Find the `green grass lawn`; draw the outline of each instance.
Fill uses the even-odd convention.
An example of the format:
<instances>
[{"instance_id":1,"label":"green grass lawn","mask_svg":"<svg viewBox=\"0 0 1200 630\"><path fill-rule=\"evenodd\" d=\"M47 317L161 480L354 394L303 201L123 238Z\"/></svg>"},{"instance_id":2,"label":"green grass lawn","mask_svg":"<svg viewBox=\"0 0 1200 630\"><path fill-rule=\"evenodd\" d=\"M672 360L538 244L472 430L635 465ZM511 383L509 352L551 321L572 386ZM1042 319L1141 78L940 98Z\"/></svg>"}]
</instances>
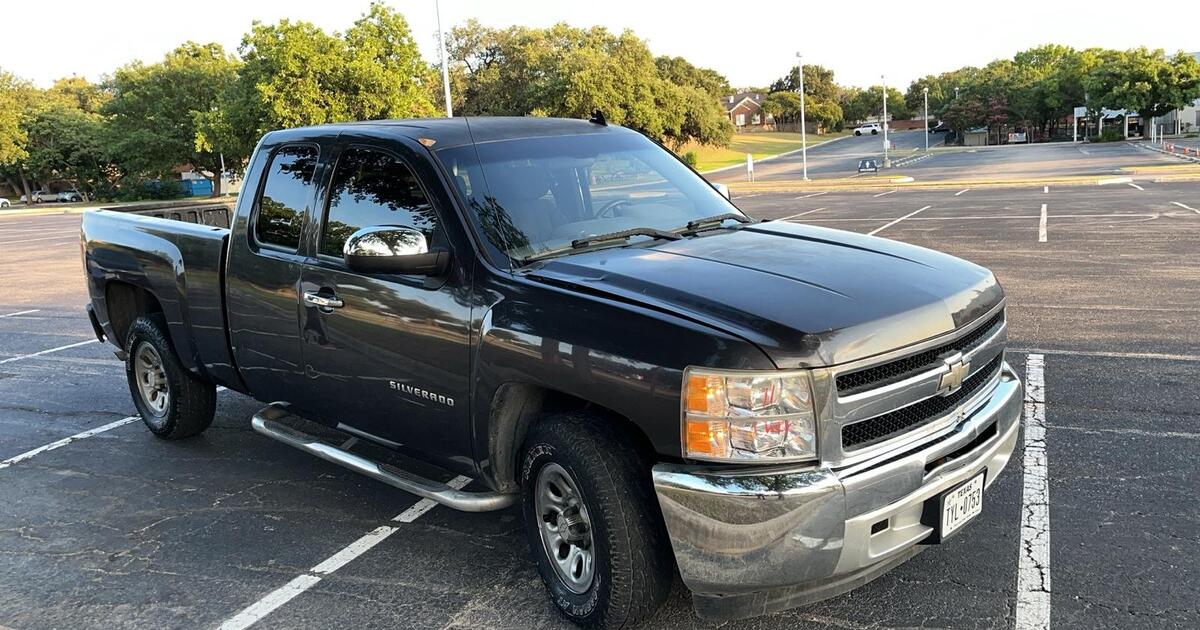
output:
<instances>
[{"instance_id":1,"label":"green grass lawn","mask_svg":"<svg viewBox=\"0 0 1200 630\"><path fill-rule=\"evenodd\" d=\"M801 137L800 133L780 132L735 134L727 147L719 147L696 145L687 145L680 150L679 154L683 155L688 151L695 151L698 159L697 170L701 172L744 163L746 153L752 154L756 160L766 157L801 149ZM808 134L808 144L809 148L826 141L851 134L850 129L820 135Z\"/></svg>"}]
</instances>

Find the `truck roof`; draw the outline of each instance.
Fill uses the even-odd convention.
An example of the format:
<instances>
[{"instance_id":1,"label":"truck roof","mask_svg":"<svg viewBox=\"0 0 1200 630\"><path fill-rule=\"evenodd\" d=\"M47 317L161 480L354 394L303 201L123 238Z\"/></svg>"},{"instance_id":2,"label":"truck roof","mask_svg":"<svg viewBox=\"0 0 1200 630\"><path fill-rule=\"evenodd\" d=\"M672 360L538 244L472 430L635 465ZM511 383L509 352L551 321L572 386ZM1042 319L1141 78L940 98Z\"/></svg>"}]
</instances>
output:
<instances>
[{"instance_id":1,"label":"truck roof","mask_svg":"<svg viewBox=\"0 0 1200 630\"><path fill-rule=\"evenodd\" d=\"M269 132L264 139L269 142L313 140L342 134L363 135L378 137L397 136L435 141L430 150L437 150L474 143L536 137L606 133L630 133L625 128L599 124L580 119L532 117L456 117L450 118L398 119L339 123Z\"/></svg>"}]
</instances>

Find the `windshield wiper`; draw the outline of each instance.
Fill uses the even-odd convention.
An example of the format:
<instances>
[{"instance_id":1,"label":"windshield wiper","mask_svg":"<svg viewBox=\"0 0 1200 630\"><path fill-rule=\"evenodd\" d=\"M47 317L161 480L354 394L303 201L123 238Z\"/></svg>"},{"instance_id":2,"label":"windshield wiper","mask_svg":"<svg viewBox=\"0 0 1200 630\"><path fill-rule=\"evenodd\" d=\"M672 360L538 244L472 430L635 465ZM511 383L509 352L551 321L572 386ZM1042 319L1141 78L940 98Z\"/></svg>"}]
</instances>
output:
<instances>
[{"instance_id":1,"label":"windshield wiper","mask_svg":"<svg viewBox=\"0 0 1200 630\"><path fill-rule=\"evenodd\" d=\"M552 257L587 247L609 243L615 243L627 241L631 236L647 236L655 239L670 240L679 240L684 237L677 231L667 231L649 227L637 227L633 228L575 239L567 246L550 249L525 257L521 263L527 263L545 258Z\"/></svg>"},{"instance_id":2,"label":"windshield wiper","mask_svg":"<svg viewBox=\"0 0 1200 630\"><path fill-rule=\"evenodd\" d=\"M718 227L726 220L734 220L744 224L756 222L756 221L742 214L730 212L690 221L687 224L684 228L676 230L676 233L685 235L695 233L701 231Z\"/></svg>"}]
</instances>

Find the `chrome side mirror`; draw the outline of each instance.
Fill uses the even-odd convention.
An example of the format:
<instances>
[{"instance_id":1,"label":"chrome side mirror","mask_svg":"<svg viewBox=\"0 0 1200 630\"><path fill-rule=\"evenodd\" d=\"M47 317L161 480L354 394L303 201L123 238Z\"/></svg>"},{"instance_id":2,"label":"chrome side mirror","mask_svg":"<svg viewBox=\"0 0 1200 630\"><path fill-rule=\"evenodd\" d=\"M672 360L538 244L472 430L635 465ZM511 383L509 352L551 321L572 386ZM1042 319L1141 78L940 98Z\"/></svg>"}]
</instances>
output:
<instances>
[{"instance_id":1,"label":"chrome side mirror","mask_svg":"<svg viewBox=\"0 0 1200 630\"><path fill-rule=\"evenodd\" d=\"M726 184L720 183L713 183L712 186L724 197L728 200L731 200L731 194L729 188Z\"/></svg>"},{"instance_id":2,"label":"chrome side mirror","mask_svg":"<svg viewBox=\"0 0 1200 630\"><path fill-rule=\"evenodd\" d=\"M385 225L365 227L355 232L347 239L343 248L344 259L348 267L356 271L367 273L389 273L434 276L442 274L448 265L450 256L449 251L439 250L431 251L423 233L411 227Z\"/></svg>"}]
</instances>

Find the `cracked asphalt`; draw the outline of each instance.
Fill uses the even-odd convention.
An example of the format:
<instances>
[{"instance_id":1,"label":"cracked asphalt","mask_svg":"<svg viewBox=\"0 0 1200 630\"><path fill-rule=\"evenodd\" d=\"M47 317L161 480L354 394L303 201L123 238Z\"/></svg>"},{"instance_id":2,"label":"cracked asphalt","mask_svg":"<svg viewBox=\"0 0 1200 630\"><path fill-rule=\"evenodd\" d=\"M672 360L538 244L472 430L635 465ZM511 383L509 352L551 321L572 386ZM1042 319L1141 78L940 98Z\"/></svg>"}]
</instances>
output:
<instances>
[{"instance_id":1,"label":"cracked asphalt","mask_svg":"<svg viewBox=\"0 0 1200 630\"><path fill-rule=\"evenodd\" d=\"M929 208L884 229L878 235L946 251L992 268L1009 293L1010 360L1022 375L1029 352L1044 356L1050 564L1051 623L1060 628L1200 628L1200 461L1195 457L1200 436L1200 216L1171 202L1200 209L1200 185L1147 183L1143 187L1007 188L965 192L904 190L894 194L754 195L734 201L756 217L778 219L806 211L797 221L867 233L925 206ZM21 630L60 628L213 628L416 503L416 499L252 433L248 418L262 405L232 392L221 392L214 426L197 439L171 443L155 439L135 421L0 468L0 625ZM567 628L551 607L528 557L517 511L467 515L438 506L271 613L257 628ZM134 414L121 366L108 347L94 342L34 357L9 359L90 340L75 216L0 217L0 461ZM1012 628L1016 624L1022 512L1022 448L985 496L984 512L950 540L850 594L794 611L725 624L723 628ZM709 628L693 615L685 589L679 585L651 628ZM1038 242L1041 203L1047 205L1047 242Z\"/></svg>"}]
</instances>

